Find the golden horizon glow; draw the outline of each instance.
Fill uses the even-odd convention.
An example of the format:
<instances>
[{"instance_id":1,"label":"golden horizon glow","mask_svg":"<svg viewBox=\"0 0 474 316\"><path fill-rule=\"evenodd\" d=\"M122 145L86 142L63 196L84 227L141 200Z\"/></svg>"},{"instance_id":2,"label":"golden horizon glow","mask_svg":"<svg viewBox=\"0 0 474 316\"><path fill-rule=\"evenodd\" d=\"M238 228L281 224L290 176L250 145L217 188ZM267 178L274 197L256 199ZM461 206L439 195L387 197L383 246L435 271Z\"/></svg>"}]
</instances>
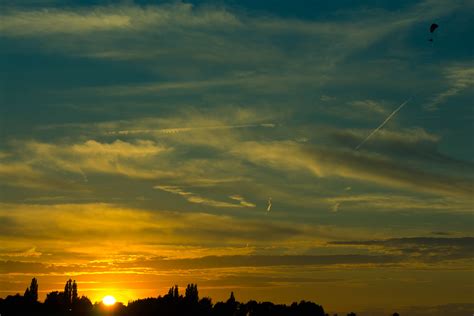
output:
<instances>
[{"instance_id":1,"label":"golden horizon glow","mask_svg":"<svg viewBox=\"0 0 474 316\"><path fill-rule=\"evenodd\" d=\"M106 295L108 296L105 296L102 300L105 305L110 306L115 304L116 303L116 299L112 296L110 295Z\"/></svg>"}]
</instances>

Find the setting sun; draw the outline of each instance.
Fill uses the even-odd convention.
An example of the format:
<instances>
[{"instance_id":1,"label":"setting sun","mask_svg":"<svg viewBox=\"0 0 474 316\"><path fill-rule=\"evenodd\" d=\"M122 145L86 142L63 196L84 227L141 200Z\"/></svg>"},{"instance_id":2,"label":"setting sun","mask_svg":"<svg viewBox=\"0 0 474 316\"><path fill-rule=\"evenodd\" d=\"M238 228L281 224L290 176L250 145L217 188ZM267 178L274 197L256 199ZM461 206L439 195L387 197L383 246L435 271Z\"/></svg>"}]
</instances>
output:
<instances>
[{"instance_id":1,"label":"setting sun","mask_svg":"<svg viewBox=\"0 0 474 316\"><path fill-rule=\"evenodd\" d=\"M110 295L108 295L104 297L103 300L102 300L105 305L110 306L116 303L116 299L112 296Z\"/></svg>"}]
</instances>

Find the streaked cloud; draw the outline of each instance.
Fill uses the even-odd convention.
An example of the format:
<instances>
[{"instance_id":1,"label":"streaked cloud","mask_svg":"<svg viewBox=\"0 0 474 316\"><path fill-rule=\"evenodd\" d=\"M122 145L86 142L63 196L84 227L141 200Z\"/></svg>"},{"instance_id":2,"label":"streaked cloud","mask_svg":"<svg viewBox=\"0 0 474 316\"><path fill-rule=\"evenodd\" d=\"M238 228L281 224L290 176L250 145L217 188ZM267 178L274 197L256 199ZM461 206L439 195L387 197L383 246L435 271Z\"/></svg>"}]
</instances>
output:
<instances>
[{"instance_id":1,"label":"streaked cloud","mask_svg":"<svg viewBox=\"0 0 474 316\"><path fill-rule=\"evenodd\" d=\"M230 195L229 198L236 201L241 205L244 207L249 207L253 208L257 206L255 204L248 201L243 197L239 195Z\"/></svg>"},{"instance_id":2,"label":"streaked cloud","mask_svg":"<svg viewBox=\"0 0 474 316\"><path fill-rule=\"evenodd\" d=\"M122 130L114 132L109 132L109 134L114 135L122 135L143 134L174 134L179 133L190 132L200 130L210 130L233 129L243 128L260 127L264 127L271 128L276 126L272 123L262 123L260 124L253 124L231 125L212 126L194 127L183 127L160 129L148 129L126 130Z\"/></svg>"},{"instance_id":3,"label":"streaked cloud","mask_svg":"<svg viewBox=\"0 0 474 316\"><path fill-rule=\"evenodd\" d=\"M410 237L408 238L395 238L384 240L350 241L335 241L330 243L336 245L351 245L356 246L379 247L392 253L398 253L404 256L408 260L412 259L426 261L439 261L465 259L474 259L474 238L470 237L449 238L441 237Z\"/></svg>"},{"instance_id":4,"label":"streaked cloud","mask_svg":"<svg viewBox=\"0 0 474 316\"><path fill-rule=\"evenodd\" d=\"M172 149L165 147L151 141L139 140L132 143L116 140L111 143L103 143L93 140L88 140L83 143L73 144L51 144L32 141L22 144L21 155L25 156L25 163L30 166L34 166L58 169L69 172L81 174L85 177L87 172L92 172L121 174L127 176L139 178L156 178L162 176L166 176L168 172L157 170L144 165L153 158Z\"/></svg>"},{"instance_id":5,"label":"streaked cloud","mask_svg":"<svg viewBox=\"0 0 474 316\"><path fill-rule=\"evenodd\" d=\"M179 195L186 199L188 202L193 203L206 205L214 207L234 208L245 207L255 207L255 205L244 200L242 197L234 195L229 197L230 199L238 201L240 203L236 204L222 201L219 201L203 197L197 194L191 192L185 191L179 187L173 186L169 186L157 185L152 188L161 190L167 192Z\"/></svg>"},{"instance_id":6,"label":"streaked cloud","mask_svg":"<svg viewBox=\"0 0 474 316\"><path fill-rule=\"evenodd\" d=\"M350 102L350 104L356 111L360 111L377 114L380 115L386 115L388 111L387 106L378 102L374 100L359 100Z\"/></svg>"},{"instance_id":7,"label":"streaked cloud","mask_svg":"<svg viewBox=\"0 0 474 316\"><path fill-rule=\"evenodd\" d=\"M152 25L166 27L172 24L185 25L191 27L222 24L233 25L239 23L235 17L223 10L194 11L191 4L177 4L175 5L164 5L160 7L149 7L143 9L135 6L111 7L99 7L94 10L78 10L74 11L68 10L52 9L32 11L22 11L14 10L6 11L3 15L0 29L6 36L42 36L54 34L80 34L104 31L117 30L121 31L126 30L143 31Z\"/></svg>"},{"instance_id":8,"label":"streaked cloud","mask_svg":"<svg viewBox=\"0 0 474 316\"><path fill-rule=\"evenodd\" d=\"M447 82L448 89L438 94L434 97L430 103L424 107L428 110L436 110L447 98L455 96L474 86L474 67L470 64L466 65L460 66L453 66L448 68L445 72L445 78Z\"/></svg>"},{"instance_id":9,"label":"streaked cloud","mask_svg":"<svg viewBox=\"0 0 474 316\"><path fill-rule=\"evenodd\" d=\"M471 213L472 211L471 203L468 199L462 200L455 198L451 198L447 197L443 198L424 197L389 194L360 194L358 195L348 194L326 198L325 200L336 209L342 208L346 211L360 210L365 210L369 209L376 210L381 212L386 211L396 211L419 210L429 212L451 212L455 213L460 212Z\"/></svg>"},{"instance_id":10,"label":"streaked cloud","mask_svg":"<svg viewBox=\"0 0 474 316\"><path fill-rule=\"evenodd\" d=\"M67 252L79 254L93 253L105 258L121 252L120 247L108 248L110 243L117 245L127 244L130 251L146 254L168 254L172 257L181 257L178 245L184 243L191 248L208 244L211 249L218 239L220 245L244 245L248 241L260 243L270 240L276 243L299 236L312 228L302 225L294 225L276 221L262 221L257 218L248 219L208 213L196 212L191 213L161 210L143 210L102 203L85 203L81 204L55 204L51 205L31 204L0 204L0 222L1 228L0 239L4 242L15 236L16 242L11 242L2 247L2 256L9 258L8 253L18 252L17 249L33 248L41 254L42 259L48 260L48 253ZM172 251L164 250L171 244ZM69 259L74 262L76 254ZM187 257L193 252L188 250ZM239 203L236 207L243 207ZM191 237L195 242L190 242ZM35 242L31 243L32 238Z\"/></svg>"},{"instance_id":11,"label":"streaked cloud","mask_svg":"<svg viewBox=\"0 0 474 316\"><path fill-rule=\"evenodd\" d=\"M447 176L417 169L402 164L387 157L381 157L377 155L367 154L344 150L333 150L325 148L309 147L303 147L296 143L292 142L269 143L265 144L253 142L246 142L231 152L250 160L277 168L284 168L290 170L307 170L319 177L338 176L376 183L391 187L414 190L422 192L452 196L469 197L472 192L472 186L469 178ZM293 154L288 155L289 151Z\"/></svg>"}]
</instances>

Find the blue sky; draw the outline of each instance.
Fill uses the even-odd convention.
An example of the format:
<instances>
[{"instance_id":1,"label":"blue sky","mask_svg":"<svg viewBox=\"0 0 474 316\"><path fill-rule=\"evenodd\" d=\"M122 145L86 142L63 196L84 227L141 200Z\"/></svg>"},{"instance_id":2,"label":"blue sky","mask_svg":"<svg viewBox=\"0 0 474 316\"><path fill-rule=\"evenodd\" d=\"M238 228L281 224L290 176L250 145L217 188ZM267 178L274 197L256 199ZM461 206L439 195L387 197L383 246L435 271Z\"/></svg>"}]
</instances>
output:
<instances>
[{"instance_id":1,"label":"blue sky","mask_svg":"<svg viewBox=\"0 0 474 316\"><path fill-rule=\"evenodd\" d=\"M468 1L373 1L361 2L265 1L125 2L20 1L3 7L0 25L0 228L0 294L5 295L25 288L14 279L38 276L44 294L71 275L84 284L83 291L95 299L111 290L122 300L164 292L173 283L198 282L205 294L224 299L232 288L242 299L257 298L284 302L309 298L334 311L471 303L472 293L472 180L473 176L472 103L474 81L472 3ZM408 98L409 102L358 150L354 148ZM435 22L441 27L430 35L429 26ZM170 267L169 261L184 269L184 274ZM100 278L103 288L88 284ZM272 208L267 212L268 198L272 197Z\"/></svg>"}]
</instances>

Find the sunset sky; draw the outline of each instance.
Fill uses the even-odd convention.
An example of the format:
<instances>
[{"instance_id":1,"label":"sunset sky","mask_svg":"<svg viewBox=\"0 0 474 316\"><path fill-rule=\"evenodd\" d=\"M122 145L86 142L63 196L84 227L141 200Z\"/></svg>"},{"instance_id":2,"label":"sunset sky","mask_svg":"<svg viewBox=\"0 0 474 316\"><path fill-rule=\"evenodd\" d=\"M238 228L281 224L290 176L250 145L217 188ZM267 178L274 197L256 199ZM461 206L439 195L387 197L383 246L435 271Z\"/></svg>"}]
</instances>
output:
<instances>
[{"instance_id":1,"label":"sunset sky","mask_svg":"<svg viewBox=\"0 0 474 316\"><path fill-rule=\"evenodd\" d=\"M245 0L172 2L154 1L81 1L25 0L0 5L0 297L24 291L33 276L38 279L41 301L49 291L62 290L68 278L78 281L79 292L97 301L109 293L121 301L165 294L173 284L198 283L200 296L210 296L215 301L227 299L231 290L240 302L252 299L286 303L306 299L322 304L327 311L410 311L414 314L446 308L472 308L474 293L473 181L474 5L472 1L350 1L259 1ZM354 149L405 100L407 104L358 149ZM440 26L432 35L428 29L433 22Z\"/></svg>"}]
</instances>

